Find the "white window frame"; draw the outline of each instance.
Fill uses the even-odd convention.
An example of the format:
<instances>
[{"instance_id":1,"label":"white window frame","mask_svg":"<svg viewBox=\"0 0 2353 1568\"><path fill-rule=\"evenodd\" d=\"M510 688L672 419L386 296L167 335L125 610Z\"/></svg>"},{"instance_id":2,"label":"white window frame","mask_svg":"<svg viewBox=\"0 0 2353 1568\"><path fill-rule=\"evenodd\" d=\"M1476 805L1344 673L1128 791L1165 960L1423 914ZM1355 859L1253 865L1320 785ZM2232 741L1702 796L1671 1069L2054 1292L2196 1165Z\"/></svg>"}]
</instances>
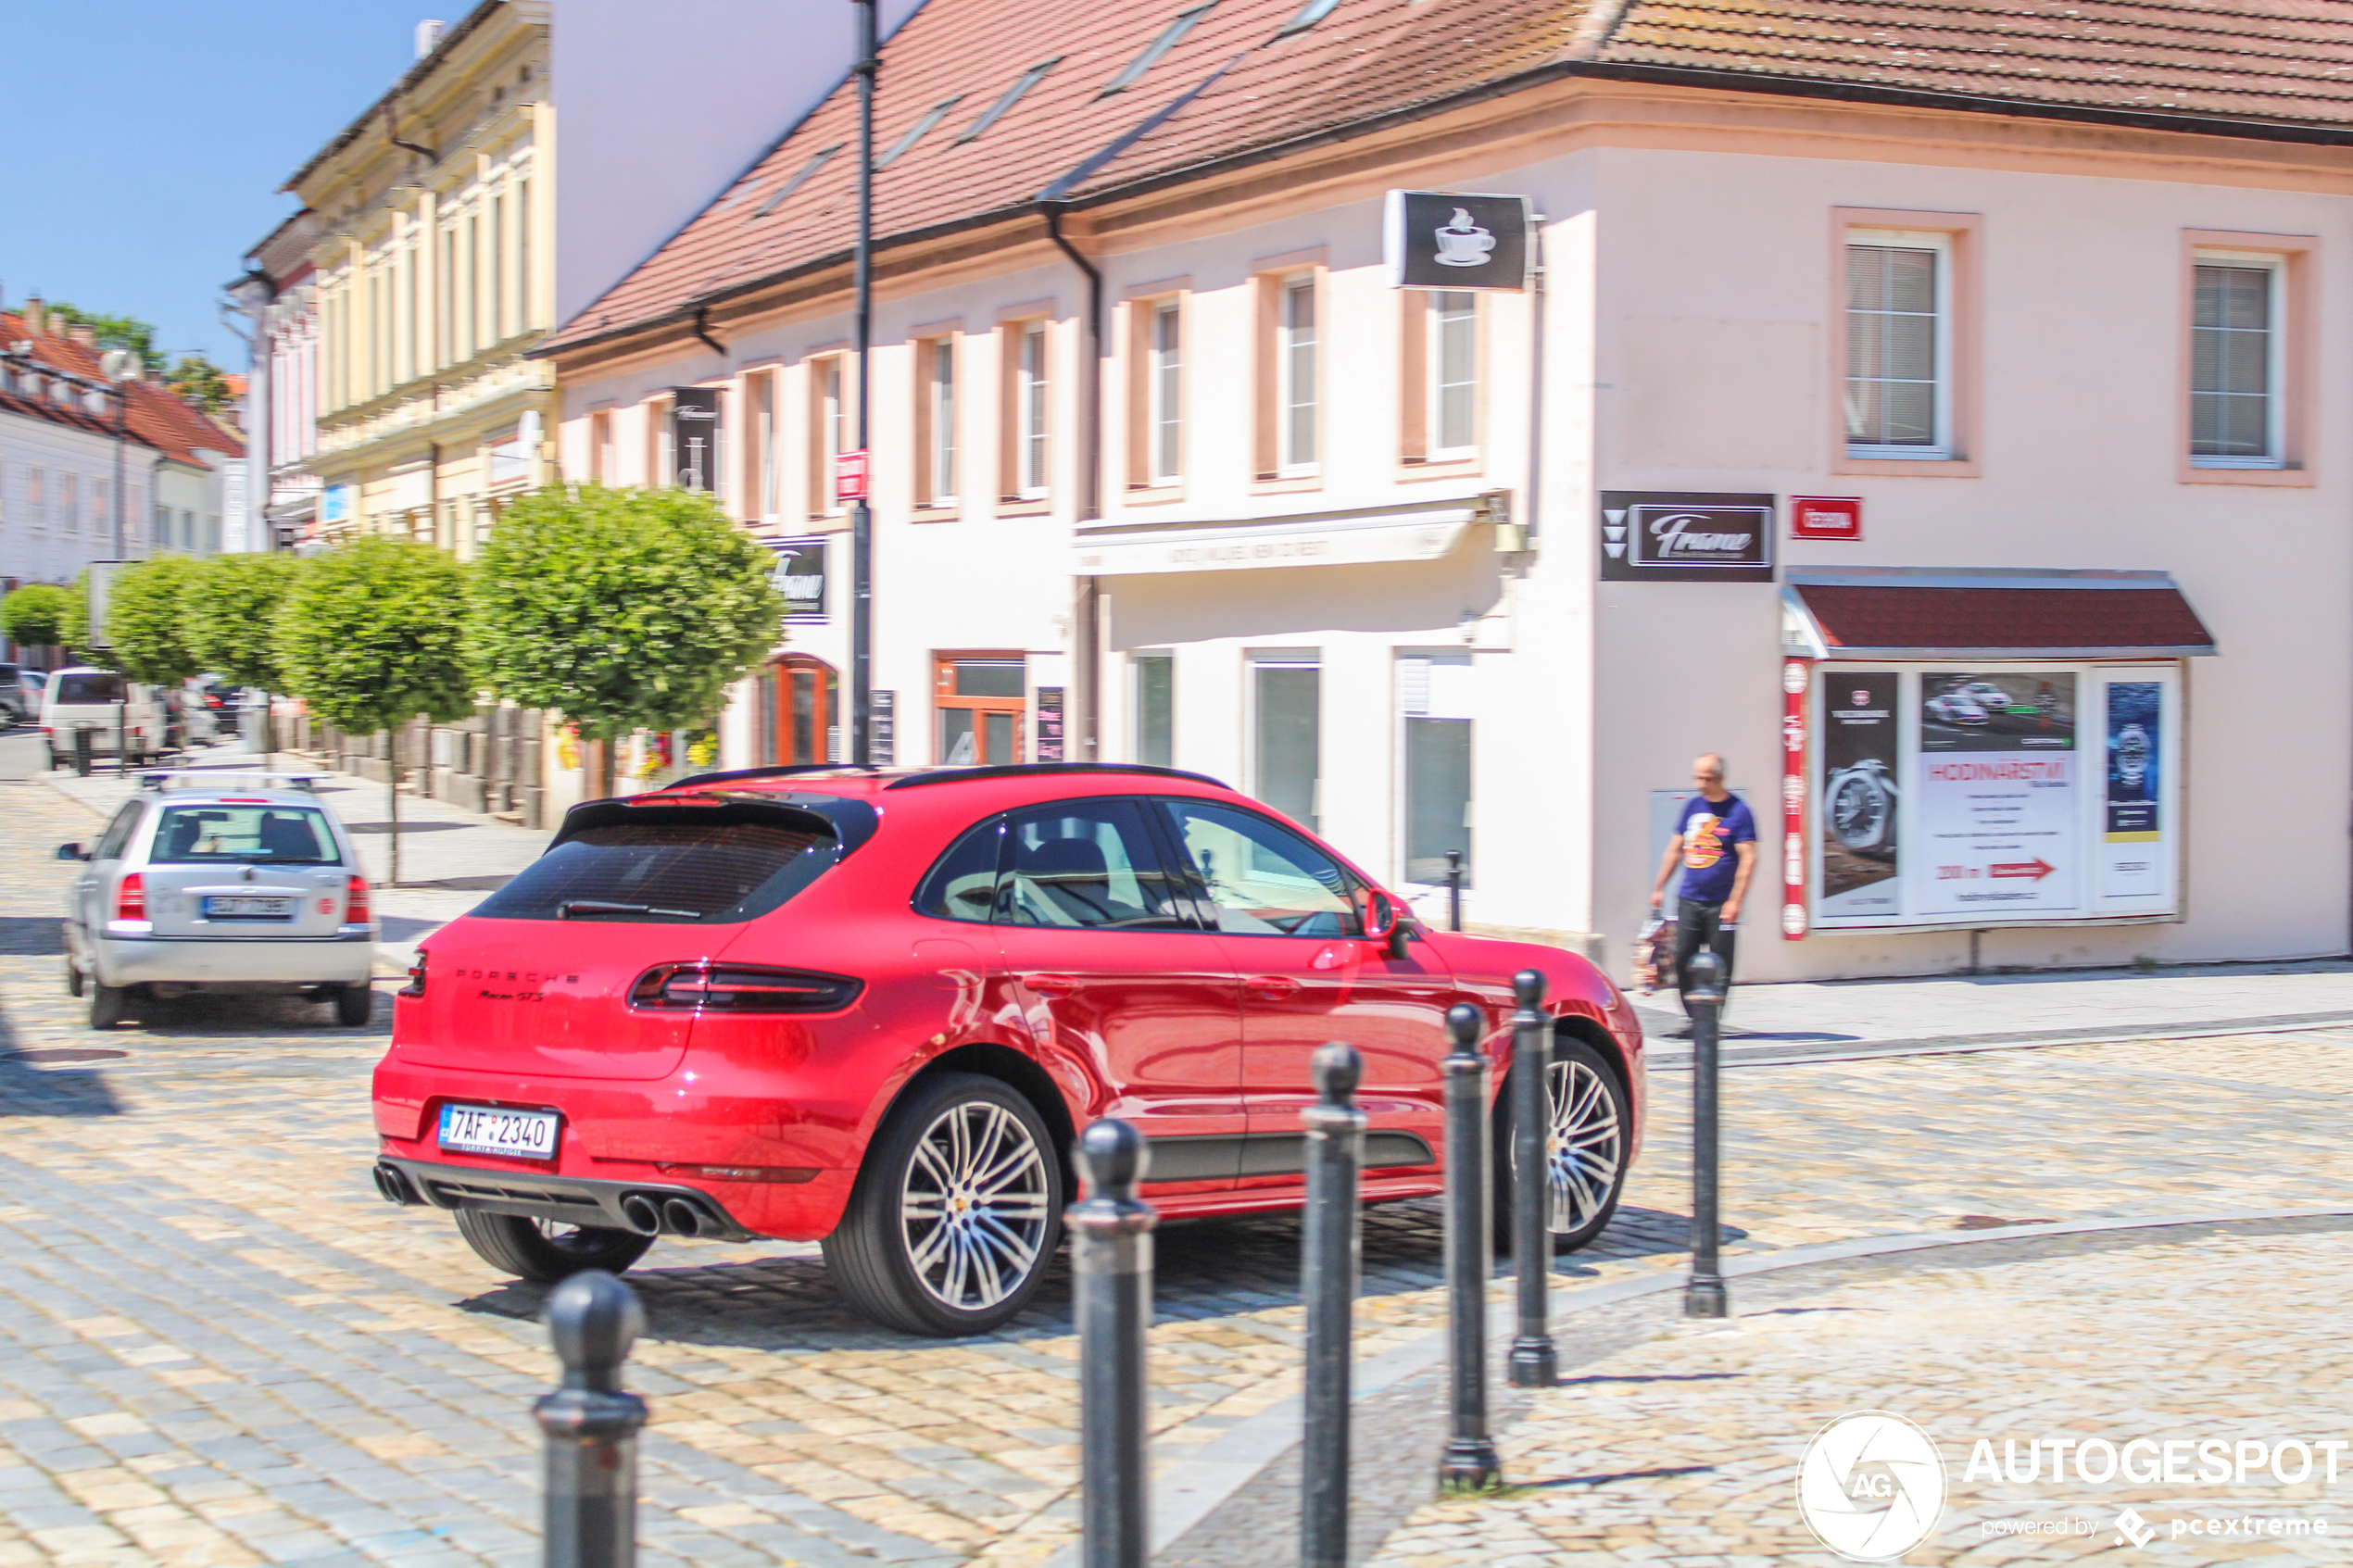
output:
<instances>
[{"instance_id":1,"label":"white window frame","mask_svg":"<svg viewBox=\"0 0 2353 1568\"><path fill-rule=\"evenodd\" d=\"M1277 280L1276 340L1277 360L1275 439L1277 478L1313 477L1320 473L1320 423L1321 314L1316 274L1311 270L1283 275ZM1307 441L1310 450L1302 458L1293 443L1295 410L1303 408L1310 411ZM1293 301L1304 295L1313 316L1301 345L1293 318ZM1309 362L1302 398L1297 362L1303 345Z\"/></svg>"},{"instance_id":2,"label":"white window frame","mask_svg":"<svg viewBox=\"0 0 2353 1568\"><path fill-rule=\"evenodd\" d=\"M1183 320L1179 300L1166 299L1151 303L1147 323L1146 409L1146 467L1152 485L1176 484L1183 480Z\"/></svg>"},{"instance_id":3,"label":"white window frame","mask_svg":"<svg viewBox=\"0 0 2353 1568\"><path fill-rule=\"evenodd\" d=\"M847 357L834 353L819 357L813 361L811 394L816 429L816 444L820 471L816 476L817 516L839 516L845 511L836 487L836 459L847 446Z\"/></svg>"},{"instance_id":4,"label":"white window frame","mask_svg":"<svg viewBox=\"0 0 2353 1568\"><path fill-rule=\"evenodd\" d=\"M1175 696L1176 678L1175 649L1168 647L1133 649L1129 655L1128 706L1128 756L1131 761L1141 761L1144 747L1142 687L1145 659L1166 659L1169 680L1169 763L1173 766L1176 751L1176 721Z\"/></svg>"},{"instance_id":5,"label":"white window frame","mask_svg":"<svg viewBox=\"0 0 2353 1568\"><path fill-rule=\"evenodd\" d=\"M2192 252L2193 281L2190 327L2193 349L2189 393L2193 410L2191 430L2195 432L2195 401L2198 392L2195 373L2196 309L2195 267L2211 265L2264 270L2270 277L2266 332L2266 454L2255 458L2185 453L2191 468L2222 470L2278 470L2286 467L2285 380L2288 275L2288 257L2276 253L2200 248Z\"/></svg>"},{"instance_id":6,"label":"white window frame","mask_svg":"<svg viewBox=\"0 0 2353 1568\"><path fill-rule=\"evenodd\" d=\"M1014 456L1017 498L1026 501L1046 498L1050 490L1048 437L1051 420L1051 370L1048 320L1040 318L1021 322L1014 333L1016 438Z\"/></svg>"},{"instance_id":7,"label":"white window frame","mask_svg":"<svg viewBox=\"0 0 2353 1568\"><path fill-rule=\"evenodd\" d=\"M1450 445L1443 443L1444 333L1448 320L1442 305L1449 293L1432 292L1426 307L1425 375L1427 460L1454 460L1475 457L1478 450L1480 315L1477 292L1461 291L1461 296L1470 301L1468 309L1458 318L1471 337L1469 441Z\"/></svg>"},{"instance_id":8,"label":"white window frame","mask_svg":"<svg viewBox=\"0 0 2353 1568\"><path fill-rule=\"evenodd\" d=\"M1956 253L1953 234L1944 232L1850 228L1841 253L1842 265L1848 270L1842 279L1840 298L1845 300L1851 278L1852 250L1858 245L1933 251L1936 256L1934 302L1932 412L1934 441L1924 445L1892 445L1847 440L1845 451L1849 458L1877 460L1953 461L1957 453L1954 433ZM1851 379L1846 365L1839 366L1842 429L1846 425L1843 410ZM1841 305L1850 315L1843 325L1851 342L1852 307Z\"/></svg>"},{"instance_id":9,"label":"white window frame","mask_svg":"<svg viewBox=\"0 0 2353 1568\"><path fill-rule=\"evenodd\" d=\"M957 504L960 450L957 438L956 406L957 344L954 335L942 335L926 343L925 395L928 402L929 441L924 458L929 469L929 506L947 507Z\"/></svg>"}]
</instances>

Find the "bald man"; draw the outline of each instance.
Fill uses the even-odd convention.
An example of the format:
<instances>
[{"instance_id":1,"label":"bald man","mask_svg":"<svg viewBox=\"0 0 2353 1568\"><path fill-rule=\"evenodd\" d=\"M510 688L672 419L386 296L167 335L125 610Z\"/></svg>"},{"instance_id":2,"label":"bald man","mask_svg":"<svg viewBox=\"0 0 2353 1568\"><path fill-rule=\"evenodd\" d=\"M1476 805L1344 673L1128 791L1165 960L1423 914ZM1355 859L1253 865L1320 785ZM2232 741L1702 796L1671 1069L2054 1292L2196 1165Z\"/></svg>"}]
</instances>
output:
<instances>
[{"instance_id":1,"label":"bald man","mask_svg":"<svg viewBox=\"0 0 2353 1568\"><path fill-rule=\"evenodd\" d=\"M1738 918L1757 857L1755 823L1748 807L1725 787L1726 763L1719 754L1705 754L1694 760L1692 776L1699 792L1685 803L1664 855L1650 900L1654 910L1662 908L1666 889L1679 861L1683 869L1678 894L1677 968L1679 989L1689 960L1705 945L1722 960L1729 998Z\"/></svg>"}]
</instances>

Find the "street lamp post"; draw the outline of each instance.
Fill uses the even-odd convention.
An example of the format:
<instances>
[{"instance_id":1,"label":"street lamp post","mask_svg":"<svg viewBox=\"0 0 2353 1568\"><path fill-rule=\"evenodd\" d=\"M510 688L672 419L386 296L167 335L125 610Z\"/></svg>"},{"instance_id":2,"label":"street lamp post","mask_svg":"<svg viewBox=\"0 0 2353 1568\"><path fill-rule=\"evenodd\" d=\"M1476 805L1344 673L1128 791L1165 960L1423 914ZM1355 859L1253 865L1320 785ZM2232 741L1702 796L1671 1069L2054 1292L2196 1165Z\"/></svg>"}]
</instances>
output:
<instances>
[{"instance_id":1,"label":"street lamp post","mask_svg":"<svg viewBox=\"0 0 2353 1568\"><path fill-rule=\"evenodd\" d=\"M224 289L233 307L250 321L248 382L245 409L244 527L245 551L269 548L268 521L269 474L271 464L271 353L269 311L278 294L272 280L258 270L246 273Z\"/></svg>"},{"instance_id":2,"label":"street lamp post","mask_svg":"<svg viewBox=\"0 0 2353 1568\"><path fill-rule=\"evenodd\" d=\"M851 763L872 765L873 541L871 432L872 249L874 202L874 102L878 64L875 0L853 0L858 11L858 77L859 103L857 230L853 259L854 330L857 371L855 419L857 447L866 458L865 476L851 510Z\"/></svg>"}]
</instances>

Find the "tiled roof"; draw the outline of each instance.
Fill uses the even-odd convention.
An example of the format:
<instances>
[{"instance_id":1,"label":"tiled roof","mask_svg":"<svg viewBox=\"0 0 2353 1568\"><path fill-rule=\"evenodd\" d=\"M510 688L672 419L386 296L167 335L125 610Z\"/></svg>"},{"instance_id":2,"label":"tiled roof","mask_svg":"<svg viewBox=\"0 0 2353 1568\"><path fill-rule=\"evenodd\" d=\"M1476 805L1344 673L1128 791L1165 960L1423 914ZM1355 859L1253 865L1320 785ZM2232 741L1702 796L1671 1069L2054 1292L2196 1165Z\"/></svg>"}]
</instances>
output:
<instances>
[{"instance_id":1,"label":"tiled roof","mask_svg":"<svg viewBox=\"0 0 2353 1568\"><path fill-rule=\"evenodd\" d=\"M1961 649L2024 654L2066 650L2093 658L2103 652L2147 651L2212 652L2215 640L2178 588L2169 585L2126 588L1899 586L1807 583L1797 589L1831 657L1907 649Z\"/></svg>"},{"instance_id":2,"label":"tiled roof","mask_svg":"<svg viewBox=\"0 0 2353 1568\"><path fill-rule=\"evenodd\" d=\"M1340 0L1313 24L1285 34L1303 0L1220 0L1130 88L1104 96L1103 87L1196 0L1114 5L1084 0L928 0L885 46L877 93L875 151L886 152L940 103L958 103L876 181L876 234L887 241L988 221L1016 211L1183 98L1167 119L1059 193L1081 199L1430 108L1465 95L1579 72L1783 91L1797 83L1845 94L1934 94L1957 103L1996 98L2045 112L2164 114L2276 125L2353 129L2353 5L2344 0L1983 0L1983 4L1831 0ZM840 257L854 238L856 94L846 82L653 257L559 331L537 353L557 352L683 315L747 287ZM984 135L958 140L1026 70L1051 66ZM835 153L779 200L779 193L827 148Z\"/></svg>"},{"instance_id":3,"label":"tiled roof","mask_svg":"<svg viewBox=\"0 0 2353 1568\"><path fill-rule=\"evenodd\" d=\"M177 460L201 467L210 466L197 455L200 449L233 458L244 456L243 444L157 383L142 381L123 383L128 389L127 421L132 438ZM99 352L62 335L32 332L20 316L0 311L0 346L30 340L34 360L91 381L104 381ZM100 415L51 401L0 394L0 407L111 436L115 429L112 407Z\"/></svg>"}]
</instances>

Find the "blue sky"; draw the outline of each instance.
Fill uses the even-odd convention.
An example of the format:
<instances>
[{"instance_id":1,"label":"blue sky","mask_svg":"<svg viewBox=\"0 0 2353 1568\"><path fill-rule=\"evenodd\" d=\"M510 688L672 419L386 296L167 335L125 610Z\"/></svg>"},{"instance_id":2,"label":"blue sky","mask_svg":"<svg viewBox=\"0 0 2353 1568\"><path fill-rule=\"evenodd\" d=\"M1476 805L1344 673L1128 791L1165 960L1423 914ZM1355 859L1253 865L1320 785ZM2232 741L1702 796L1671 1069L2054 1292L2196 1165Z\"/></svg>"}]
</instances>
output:
<instances>
[{"instance_id":1,"label":"blue sky","mask_svg":"<svg viewBox=\"0 0 2353 1568\"><path fill-rule=\"evenodd\" d=\"M0 93L0 289L12 310L30 294L155 322L164 350L200 350L233 370L245 368L243 345L217 319L218 286L240 274L242 257L294 207L277 189L323 142L363 111L412 63L412 27L426 16L455 21L472 6L432 0L0 0L0 35L9 39L9 82Z\"/></svg>"}]
</instances>

